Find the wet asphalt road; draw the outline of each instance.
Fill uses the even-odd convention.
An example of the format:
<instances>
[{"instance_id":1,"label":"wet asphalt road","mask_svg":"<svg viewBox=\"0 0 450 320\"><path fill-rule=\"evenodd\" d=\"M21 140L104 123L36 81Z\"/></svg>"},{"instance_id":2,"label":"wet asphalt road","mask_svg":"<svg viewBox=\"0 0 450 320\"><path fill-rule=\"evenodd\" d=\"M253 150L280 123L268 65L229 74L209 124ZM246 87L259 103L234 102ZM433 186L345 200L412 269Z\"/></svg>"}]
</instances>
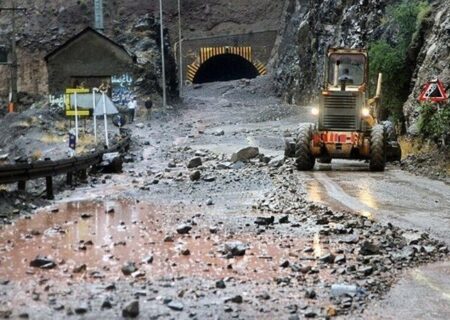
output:
<instances>
[{"instance_id":1,"label":"wet asphalt road","mask_svg":"<svg viewBox=\"0 0 450 320\"><path fill-rule=\"evenodd\" d=\"M361 161L334 160L331 165L317 164L312 172L299 172L307 185L308 199L322 203L336 210L349 210L358 215L363 215L385 223L390 223L406 228L421 230L450 244L450 184L411 174L400 170L395 166L389 165L384 173L373 173L368 170L368 164ZM406 272L405 275L386 297L385 301L377 302L364 316L383 319L450 319L450 284L449 280L450 262L445 262L431 265ZM283 154L283 142L279 133L289 130L295 132L298 123L315 121L310 114L310 107L298 108L293 114L275 121L250 122L246 123L244 116L241 123L224 125L213 125L208 128L209 133L223 129L226 133L245 132L236 139L221 141L217 139L208 143L194 142L194 146L216 152L231 153L244 146L258 146L263 153L274 156ZM270 131L274 128L279 130L275 134ZM245 134L247 129L250 134Z\"/></svg>"},{"instance_id":2,"label":"wet asphalt road","mask_svg":"<svg viewBox=\"0 0 450 320\"><path fill-rule=\"evenodd\" d=\"M242 225L251 225L256 214L251 206L273 188L272 181L263 170L245 177L233 176L216 171L217 183L210 186L192 184L189 189L175 182L188 159L183 150L188 146L193 150L201 150L220 155L218 161L226 159L242 147L251 146L259 147L262 153L272 156L283 155L283 136L286 131L294 132L299 123L313 121L309 108L283 105L267 92L266 82L246 86L227 83L207 85L200 89L186 91L185 105L169 118L154 118L148 126L132 126L134 136L140 145L132 150L139 160L125 165L125 175L114 175L101 182L59 194L55 205L61 207L61 215L55 218L43 214L28 222L20 222L10 235L3 232L1 239L19 241L21 236L39 228L41 232L58 232L54 225L62 225L68 234L61 238L68 242L55 244L51 242L28 242L19 254L11 256L8 274L19 280L26 270L20 269L22 261L33 258L33 247L59 246L59 259L64 260L67 270L89 262L93 267L98 260L101 275L113 279L120 266L118 262L126 259L129 249L121 247L121 241L136 243L137 247L131 251L140 260L148 254L141 248L161 242L169 229L187 217L198 223L200 229L207 230L212 226L225 229L232 234L240 234ZM384 173L370 173L366 163L340 160L328 165L317 164L312 172L295 172L309 200L324 204L336 210L344 210L379 221L424 231L450 245L450 185L406 173L391 165ZM441 262L406 271L384 300L374 302L363 315L362 319L450 319L450 262ZM144 272L157 276L169 273L175 276L199 276L206 269L212 269L211 278L231 276L222 260L213 257L202 261L222 239L202 235L193 239L176 239L174 245L163 245L154 249L156 269L142 267ZM245 282L249 270L255 270L254 278L261 282L270 277L284 254L276 250L288 240L267 235L248 259L238 262L233 274ZM99 255L87 256L76 247L76 255L71 255L74 244L82 246L87 239L92 239ZM122 219L120 215L110 218L102 214L110 204L118 213L128 211L132 214ZM189 260L177 256L178 252L188 247L192 251ZM61 276L61 281L78 282L78 276L69 280L64 273L54 273L55 279ZM264 263L251 257L264 257L270 255L275 262ZM86 220L78 218L84 212L94 212L93 217ZM171 161L178 165L169 171L165 170ZM214 201L214 207L204 205L209 198ZM79 219L75 224L70 221L74 215ZM215 225L215 220L223 220L223 225ZM22 303L24 298L18 293L18 301ZM168 263L175 258L175 265ZM151 192L146 191L151 183Z\"/></svg>"},{"instance_id":3,"label":"wet asphalt road","mask_svg":"<svg viewBox=\"0 0 450 320\"><path fill-rule=\"evenodd\" d=\"M357 214L361 214L383 222L424 231L450 244L450 186L442 182L410 174L391 166L383 173L369 173L365 164L339 160L330 165L317 165L314 171L310 173L302 173L308 181L308 196L310 200L319 202L338 210L351 210ZM408 271L404 275L383 300L375 303L365 313L366 317L378 319L450 319L450 262L442 262L433 264Z\"/></svg>"},{"instance_id":4,"label":"wet asphalt road","mask_svg":"<svg viewBox=\"0 0 450 320\"><path fill-rule=\"evenodd\" d=\"M308 192L308 199L322 203L336 210L349 210L359 215L363 215L382 222L424 231L450 245L450 184L411 174L389 165L384 173L369 172L367 163L359 161L334 160L331 165L317 164L312 172L298 174L304 177ZM378 302L366 312L367 317L393 319L450 319L450 261L431 265L406 272L405 275L386 297L384 301ZM198 146L212 151L233 152L239 144L257 146L261 148L266 155L281 155L283 147L279 138L270 134L251 135L233 143L214 143L210 145L204 144ZM230 132L239 131L243 128L258 129L267 133L269 128L277 128L281 131L288 130L294 131L298 123L312 121L308 108L303 108L299 113L277 121L231 125L223 128ZM209 128L212 132L219 128ZM266 143L272 139L273 144Z\"/></svg>"}]
</instances>

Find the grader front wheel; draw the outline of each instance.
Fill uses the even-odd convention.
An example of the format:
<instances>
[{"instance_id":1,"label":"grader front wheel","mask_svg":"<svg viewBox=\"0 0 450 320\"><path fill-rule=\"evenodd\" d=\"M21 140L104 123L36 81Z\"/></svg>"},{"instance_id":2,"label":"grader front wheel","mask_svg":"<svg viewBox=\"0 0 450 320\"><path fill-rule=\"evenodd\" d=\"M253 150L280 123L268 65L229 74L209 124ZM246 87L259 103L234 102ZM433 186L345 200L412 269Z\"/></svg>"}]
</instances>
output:
<instances>
[{"instance_id":1,"label":"grader front wheel","mask_svg":"<svg viewBox=\"0 0 450 320\"><path fill-rule=\"evenodd\" d=\"M305 125L300 128L298 136L296 143L295 155L296 159L296 165L297 169L302 171L313 170L315 163L315 159L312 154L310 146L312 139L312 130L311 125Z\"/></svg>"},{"instance_id":2,"label":"grader front wheel","mask_svg":"<svg viewBox=\"0 0 450 320\"><path fill-rule=\"evenodd\" d=\"M296 143L294 139L290 138L286 138L285 141L285 150L284 154L286 158L291 158L295 157L296 145Z\"/></svg>"},{"instance_id":3,"label":"grader front wheel","mask_svg":"<svg viewBox=\"0 0 450 320\"><path fill-rule=\"evenodd\" d=\"M384 171L386 163L386 146L385 129L383 125L377 125L372 128L370 146L370 158L369 165L371 171Z\"/></svg>"}]
</instances>

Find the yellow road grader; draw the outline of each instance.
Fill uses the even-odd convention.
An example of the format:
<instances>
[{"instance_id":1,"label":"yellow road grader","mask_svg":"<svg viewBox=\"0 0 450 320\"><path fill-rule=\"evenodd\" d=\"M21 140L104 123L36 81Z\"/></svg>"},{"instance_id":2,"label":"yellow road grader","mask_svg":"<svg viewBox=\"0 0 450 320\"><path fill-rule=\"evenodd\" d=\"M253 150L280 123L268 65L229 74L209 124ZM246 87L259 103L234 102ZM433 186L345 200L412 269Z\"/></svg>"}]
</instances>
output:
<instances>
[{"instance_id":1,"label":"yellow road grader","mask_svg":"<svg viewBox=\"0 0 450 320\"><path fill-rule=\"evenodd\" d=\"M326 68L325 83L320 95L319 106L312 109L313 115L317 116L317 124L301 124L296 138L286 140L285 156L296 158L296 167L300 170L312 170L316 160L323 163L329 163L334 159L345 159L368 160L370 171L383 171L387 161L398 161L401 157L401 152L393 125L388 121L380 122L377 117L381 93L382 75L379 74L375 98L369 99L368 52L364 49L354 49L332 48L328 50Z\"/></svg>"}]
</instances>

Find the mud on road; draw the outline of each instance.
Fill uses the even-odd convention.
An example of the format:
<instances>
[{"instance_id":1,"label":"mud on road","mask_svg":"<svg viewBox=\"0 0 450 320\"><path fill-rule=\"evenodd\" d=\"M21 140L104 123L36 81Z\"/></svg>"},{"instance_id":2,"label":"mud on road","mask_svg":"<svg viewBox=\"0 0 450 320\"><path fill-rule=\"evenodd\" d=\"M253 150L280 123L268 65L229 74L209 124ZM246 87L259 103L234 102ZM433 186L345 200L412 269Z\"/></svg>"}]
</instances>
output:
<instances>
[{"instance_id":1,"label":"mud on road","mask_svg":"<svg viewBox=\"0 0 450 320\"><path fill-rule=\"evenodd\" d=\"M421 220L405 223L393 218L400 206L404 215L417 213L418 205L384 200L383 186L391 190L398 180L411 178L392 167L375 177L363 163L356 164L357 169L348 176L342 168L348 163L334 162L331 167L317 167L311 174L294 171L292 161L283 159L283 136L294 133L299 122L310 122L309 109L285 105L272 95L269 79L261 78L255 80L212 84L186 91L183 104L166 113L156 112L151 121L132 125L134 140L123 174L91 178L86 186L60 193L55 203L2 228L0 232L0 317L62 320L71 315L85 319L133 317L157 319L260 319L277 318L284 319L340 317L347 318L381 318L389 316L389 310L377 309L372 303L393 294L391 302L395 307L397 286L389 293L389 289L402 278L398 285L418 287L408 281L408 272L419 272L416 267L433 262L446 264L448 239L433 232ZM434 215L445 221L449 187L445 184L435 196L439 202ZM232 154L247 147L259 147L256 156L244 161L231 162ZM447 315L448 309L440 308L439 315ZM367 190L358 193L364 183ZM429 296L424 288L424 301ZM370 196L376 205L370 206Z\"/></svg>"}]
</instances>

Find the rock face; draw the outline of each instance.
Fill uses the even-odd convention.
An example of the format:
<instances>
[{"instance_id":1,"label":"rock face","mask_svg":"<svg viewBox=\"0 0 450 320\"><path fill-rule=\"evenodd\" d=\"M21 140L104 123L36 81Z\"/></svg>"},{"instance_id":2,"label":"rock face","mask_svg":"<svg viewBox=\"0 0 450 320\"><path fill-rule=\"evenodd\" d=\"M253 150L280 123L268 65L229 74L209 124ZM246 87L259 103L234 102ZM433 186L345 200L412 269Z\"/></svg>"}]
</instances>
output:
<instances>
[{"instance_id":1,"label":"rock face","mask_svg":"<svg viewBox=\"0 0 450 320\"><path fill-rule=\"evenodd\" d=\"M436 77L442 81L448 93L450 88L450 5L449 1L433 1L432 10L429 18L425 21L423 33L412 46L411 50L421 50L418 54L416 67L412 81L412 91L404 106L404 112L406 117L408 132L413 133L417 132L416 124L418 116L418 107L417 98L421 91L424 84Z\"/></svg>"},{"instance_id":2,"label":"rock face","mask_svg":"<svg viewBox=\"0 0 450 320\"><path fill-rule=\"evenodd\" d=\"M17 24L23 31L17 44L18 50L19 72L19 91L35 95L47 95L47 67L44 57L58 47L87 27L93 25L94 11L93 1L87 2L69 0L62 3L58 1L46 1L36 0L27 7L27 12L17 16ZM161 75L161 64L159 22L152 14L147 14L141 10L136 10L135 6L145 6L145 1L117 1L113 4L104 0L105 20L105 35L126 48L135 58L135 69L129 71L134 81L132 89L138 89L142 95L151 95L155 101L162 91L159 79ZM170 94L176 94L177 86L177 76L168 29L165 33L166 57L167 61L166 66L167 86ZM8 92L8 79L0 79L0 92ZM9 36L7 32L1 31L0 38L5 43L9 43ZM8 66L0 66L0 71L6 72ZM0 18L0 23L5 23L6 15ZM24 75L30 72L34 73L34 77Z\"/></svg>"},{"instance_id":3,"label":"rock face","mask_svg":"<svg viewBox=\"0 0 450 320\"><path fill-rule=\"evenodd\" d=\"M320 88L323 82L325 54L328 47L367 47L371 41L385 38L395 42L395 37L392 37L393 30L381 23L387 6L401 2L398 0L358 0L342 1L326 0L322 1L288 0L285 23L274 69L275 86L278 92L288 102L296 104L307 104L311 102L316 102ZM450 15L450 5L448 1L441 1L435 0L430 3L431 12L424 22L419 35L411 43L408 53L408 59L413 65L414 72L411 81L412 91L404 106L404 111L409 131L413 133L418 115L417 106L417 98L424 83L436 77L443 81L448 92L450 84L449 41Z\"/></svg>"},{"instance_id":4,"label":"rock face","mask_svg":"<svg viewBox=\"0 0 450 320\"><path fill-rule=\"evenodd\" d=\"M278 61L275 67L275 84L280 94L290 103L305 104L314 99L323 82L325 55L328 47L367 47L368 41L382 34L381 20L386 5L395 2L391 0L366 0L336 1L332 0L318 1L299 0L301 1L288 0L285 28L283 32L283 39L280 44L278 55Z\"/></svg>"}]
</instances>

